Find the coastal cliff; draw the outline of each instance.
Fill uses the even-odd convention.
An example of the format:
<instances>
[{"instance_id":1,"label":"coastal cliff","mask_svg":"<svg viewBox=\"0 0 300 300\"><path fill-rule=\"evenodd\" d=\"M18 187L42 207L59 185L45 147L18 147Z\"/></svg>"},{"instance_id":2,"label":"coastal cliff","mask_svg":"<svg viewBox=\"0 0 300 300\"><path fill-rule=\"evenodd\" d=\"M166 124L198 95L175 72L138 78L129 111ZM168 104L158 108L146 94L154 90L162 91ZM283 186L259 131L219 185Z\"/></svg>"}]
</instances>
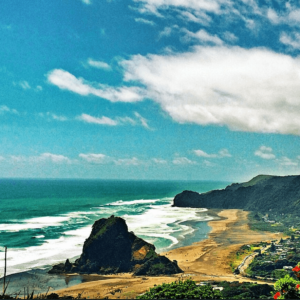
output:
<instances>
[{"instance_id":1,"label":"coastal cliff","mask_svg":"<svg viewBox=\"0 0 300 300\"><path fill-rule=\"evenodd\" d=\"M66 273L89 273L108 274L124 272L134 272L135 275L155 275L174 274L182 272L175 261L171 261L166 257L158 255L155 251L155 246L136 236L133 232L129 232L125 220L119 217L112 216L109 218L103 218L97 221L93 224L92 231L88 239L84 242L82 254L73 264L67 258L66 262L54 266L49 272L53 274Z\"/></svg>"},{"instance_id":2,"label":"coastal cliff","mask_svg":"<svg viewBox=\"0 0 300 300\"><path fill-rule=\"evenodd\" d=\"M300 207L300 176L281 176L259 175L249 181L244 183L234 183L221 190L215 190L205 193L200 194L192 191L184 191L174 197L173 206L182 207L192 207L228 209L242 209L252 211L268 212L273 210L277 212L284 213L288 212L291 213L298 211Z\"/></svg>"}]
</instances>

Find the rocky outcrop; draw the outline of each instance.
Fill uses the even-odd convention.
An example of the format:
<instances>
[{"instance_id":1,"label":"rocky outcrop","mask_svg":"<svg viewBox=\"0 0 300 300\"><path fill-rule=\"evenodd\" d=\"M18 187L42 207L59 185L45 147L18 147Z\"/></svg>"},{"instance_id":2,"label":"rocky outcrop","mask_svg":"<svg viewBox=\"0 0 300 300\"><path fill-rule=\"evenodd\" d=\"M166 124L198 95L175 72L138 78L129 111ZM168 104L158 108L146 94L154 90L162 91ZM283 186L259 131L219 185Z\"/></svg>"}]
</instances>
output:
<instances>
[{"instance_id":1,"label":"rocky outcrop","mask_svg":"<svg viewBox=\"0 0 300 300\"><path fill-rule=\"evenodd\" d=\"M159 256L155 251L155 246L138 237L132 232L128 232L128 228L124 219L112 216L107 219L103 218L95 222L92 228L92 232L88 238L84 243L82 253L79 259L72 263L67 259L65 263L53 266L49 273L90 273L107 274L125 272L133 272L137 275L150 275L173 274L182 272L176 262L172 262L167 258L163 256Z\"/></svg>"},{"instance_id":2,"label":"rocky outcrop","mask_svg":"<svg viewBox=\"0 0 300 300\"><path fill-rule=\"evenodd\" d=\"M299 211L300 207L300 176L281 176L259 175L247 182L239 184L237 183L232 184L221 190L215 190L205 193L200 194L192 191L185 191L175 196L173 206L182 207L221 208L219 209L242 209L252 211L257 211L264 212L275 211L283 213Z\"/></svg>"},{"instance_id":3,"label":"rocky outcrop","mask_svg":"<svg viewBox=\"0 0 300 300\"><path fill-rule=\"evenodd\" d=\"M181 273L182 271L178 266L176 261L175 260L171 262L167 257L163 256L157 256L147 261L142 265L135 271L135 275L151 275L149 276L164 274L168 275L172 274Z\"/></svg>"}]
</instances>

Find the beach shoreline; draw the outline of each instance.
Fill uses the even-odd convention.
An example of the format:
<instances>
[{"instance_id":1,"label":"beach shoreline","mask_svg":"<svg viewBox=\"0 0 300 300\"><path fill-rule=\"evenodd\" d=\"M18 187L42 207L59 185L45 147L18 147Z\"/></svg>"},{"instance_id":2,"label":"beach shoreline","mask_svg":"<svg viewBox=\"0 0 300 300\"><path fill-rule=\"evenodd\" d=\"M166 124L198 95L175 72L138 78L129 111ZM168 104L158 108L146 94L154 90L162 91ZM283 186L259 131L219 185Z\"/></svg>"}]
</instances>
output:
<instances>
[{"instance_id":1,"label":"beach shoreline","mask_svg":"<svg viewBox=\"0 0 300 300\"><path fill-rule=\"evenodd\" d=\"M109 275L110 279L92 281L55 291L59 296L68 295L76 297L81 293L81 297L92 298L121 298L119 299L133 298L155 285L172 282L181 278L191 278L196 281L202 281L213 280L220 281L224 280L229 281L254 281L232 273L229 263L231 254L237 251L243 245L263 241L268 241L281 238L281 234L277 233L261 232L250 230L248 224L248 212L236 209L220 210L215 209L207 211L213 215L218 216L218 220L209 221L208 225L212 228L207 239L194 243L191 245L174 249L160 254L165 255L171 260L177 260L178 264L184 273L171 276L161 276L157 277L143 276L144 277L133 276L129 273L123 274ZM255 282L260 282L256 279Z\"/></svg>"},{"instance_id":2,"label":"beach shoreline","mask_svg":"<svg viewBox=\"0 0 300 300\"><path fill-rule=\"evenodd\" d=\"M10 295L16 295L20 293L20 296L23 296L23 288L25 287L35 291L35 294L40 293L45 293L50 285L49 293L53 291L68 288L83 283L93 281L115 278L110 276L117 276L110 274L105 276L97 274L90 275L86 274L48 274L47 272L52 268L53 264L50 265L43 265L27 270L12 273L7 276L7 280L11 280L7 292ZM208 225L209 220L214 219L220 219L215 212L210 212L210 210L205 209L204 211L196 212L197 219L181 221L180 224L190 228L193 231L184 235L179 235L176 237L177 243L169 247L163 249L157 250L157 253L161 253L166 251L170 251L180 247L186 246L207 238L211 228ZM81 255L74 257L68 257L72 262ZM0 285L3 284L3 278L0 278Z\"/></svg>"}]
</instances>

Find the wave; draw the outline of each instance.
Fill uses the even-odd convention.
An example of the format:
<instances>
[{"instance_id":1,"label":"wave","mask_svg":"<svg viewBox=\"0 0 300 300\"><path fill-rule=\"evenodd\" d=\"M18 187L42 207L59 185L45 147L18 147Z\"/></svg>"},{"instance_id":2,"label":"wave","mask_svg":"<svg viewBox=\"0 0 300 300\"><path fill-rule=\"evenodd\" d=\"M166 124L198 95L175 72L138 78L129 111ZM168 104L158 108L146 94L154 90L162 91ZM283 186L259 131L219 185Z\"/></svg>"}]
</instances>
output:
<instances>
[{"instance_id":1,"label":"wave","mask_svg":"<svg viewBox=\"0 0 300 300\"><path fill-rule=\"evenodd\" d=\"M12 220L11 223L4 224L0 224L0 231L18 231L32 229L37 229L52 226L56 226L61 224L67 221L71 218L68 216L46 216L48 217L43 217L33 218L21 221L16 220Z\"/></svg>"},{"instance_id":2,"label":"wave","mask_svg":"<svg viewBox=\"0 0 300 300\"><path fill-rule=\"evenodd\" d=\"M161 199L151 199L143 200L145 199L141 199L137 200L125 201L121 200L107 204L107 206L111 206L128 205L143 204L148 203L154 203L158 201L161 201Z\"/></svg>"},{"instance_id":3,"label":"wave","mask_svg":"<svg viewBox=\"0 0 300 300\"><path fill-rule=\"evenodd\" d=\"M134 234L141 235L147 237L161 237L164 239L170 240L171 242L166 248L174 247L178 243L178 239L174 237L174 233L179 233L182 237L188 234L193 233L194 229L189 226L187 226L180 223L193 220L201 221L205 221L212 218L203 213L204 216L199 216L199 212L205 213L204 212L208 210L204 209L170 207L170 205L165 205L153 206L142 215L123 215L128 225L128 229L136 233Z\"/></svg>"},{"instance_id":4,"label":"wave","mask_svg":"<svg viewBox=\"0 0 300 300\"><path fill-rule=\"evenodd\" d=\"M93 207L88 211L82 211L72 212L58 216L31 218L18 223L11 224L0 224L0 230L9 231L29 230L39 228L45 228L39 233L34 235L42 244L34 246L21 248L11 248L8 253L9 265L9 272L10 274L28 270L37 267L54 264L65 260L68 258L77 257L81 254L84 241L89 236L93 222L100 218L107 217L113 214L125 218L129 231L133 231L136 235L155 245L158 252L168 249L177 245L184 236L194 233L194 229L183 222L190 221L206 221L214 219L206 214L207 209L183 208L173 207L170 205L173 198L162 198L160 199L143 199L128 201L121 200L97 207ZM47 230L52 231L57 227L57 233L60 237L49 238ZM3 264L3 258L0 256L0 265Z\"/></svg>"},{"instance_id":5,"label":"wave","mask_svg":"<svg viewBox=\"0 0 300 300\"><path fill-rule=\"evenodd\" d=\"M10 249L7 253L8 265L8 274L17 273L23 271L27 271L31 269L47 265L50 265L66 260L67 258L76 257L80 255L82 251L83 242L90 233L91 229L89 225L85 227L80 229L65 232L65 236L61 236L59 239L45 240L43 244L39 246L34 246L26 248L14 248ZM4 265L4 258L0 257L0 265Z\"/></svg>"}]
</instances>

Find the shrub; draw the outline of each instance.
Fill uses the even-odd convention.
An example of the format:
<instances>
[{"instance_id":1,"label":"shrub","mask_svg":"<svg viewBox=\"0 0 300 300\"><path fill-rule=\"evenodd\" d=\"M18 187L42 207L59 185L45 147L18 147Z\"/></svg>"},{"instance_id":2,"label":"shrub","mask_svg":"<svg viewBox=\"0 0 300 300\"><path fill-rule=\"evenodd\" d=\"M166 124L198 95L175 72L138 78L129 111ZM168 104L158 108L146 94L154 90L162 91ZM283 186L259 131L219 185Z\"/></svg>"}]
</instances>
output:
<instances>
[{"instance_id":1,"label":"shrub","mask_svg":"<svg viewBox=\"0 0 300 300\"><path fill-rule=\"evenodd\" d=\"M196 285L195 281L189 279L185 281L178 280L178 282L173 282L169 284L164 283L153 288L150 288L150 290L144 294L136 297L139 299L221 299L221 294L219 290L214 290L210 285L198 286Z\"/></svg>"},{"instance_id":2,"label":"shrub","mask_svg":"<svg viewBox=\"0 0 300 300\"><path fill-rule=\"evenodd\" d=\"M274 299L300 299L300 286L299 282L288 275L284 276L286 277L280 279L275 283L274 288L276 293L273 295ZM299 277L300 279L300 271L299 262L298 264L293 270L298 279Z\"/></svg>"}]
</instances>

